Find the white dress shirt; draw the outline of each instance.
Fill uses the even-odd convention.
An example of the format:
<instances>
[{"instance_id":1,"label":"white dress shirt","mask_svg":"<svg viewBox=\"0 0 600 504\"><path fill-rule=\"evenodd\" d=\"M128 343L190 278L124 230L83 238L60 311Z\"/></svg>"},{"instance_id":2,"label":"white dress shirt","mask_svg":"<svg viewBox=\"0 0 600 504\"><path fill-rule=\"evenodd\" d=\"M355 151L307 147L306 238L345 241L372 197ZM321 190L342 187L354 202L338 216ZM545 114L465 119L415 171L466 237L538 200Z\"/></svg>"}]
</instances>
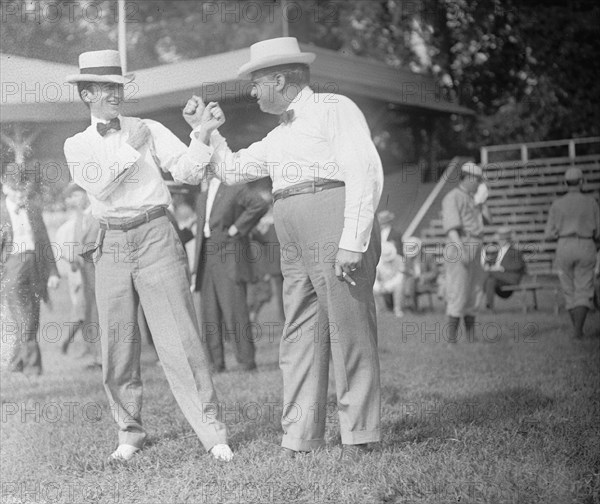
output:
<instances>
[{"instance_id":1,"label":"white dress shirt","mask_svg":"<svg viewBox=\"0 0 600 504\"><path fill-rule=\"evenodd\" d=\"M199 184L204 170L202 165L209 162L213 149L198 141L193 136L189 147L185 146L171 131L156 121L143 119L151 132L151 138L139 151L127 144L130 132L139 119L120 116L121 131L110 130L103 138L97 131L96 124L101 121L92 116L92 124L85 130L66 140L64 150L73 181L87 191L90 201L93 216L98 219L113 217L130 218L156 206L168 206L171 202L171 196L161 174L161 169L166 172L170 172L176 181L191 184Z\"/></svg>"},{"instance_id":2,"label":"white dress shirt","mask_svg":"<svg viewBox=\"0 0 600 504\"><path fill-rule=\"evenodd\" d=\"M15 245L14 252L35 251L35 244L33 232L26 208L19 208L16 203L9 198L6 198L6 206L10 216L13 233L13 244Z\"/></svg>"},{"instance_id":3,"label":"white dress shirt","mask_svg":"<svg viewBox=\"0 0 600 504\"><path fill-rule=\"evenodd\" d=\"M206 211L204 227L203 229L204 237L208 238L211 236L210 227L210 223L209 223L213 205L215 200L216 195L221 183L220 179L213 177L209 183L207 194Z\"/></svg>"},{"instance_id":4,"label":"white dress shirt","mask_svg":"<svg viewBox=\"0 0 600 504\"><path fill-rule=\"evenodd\" d=\"M287 124L281 124L275 128L263 139L233 154L218 131L212 134L211 143L215 149L212 159L214 172L227 184L244 183L268 176L272 178L274 192L296 184L318 178L344 181L346 194L343 229L339 247L350 251L363 252L368 248L375 212L382 192L383 174L380 158L372 141L367 123L361 111L350 99L341 95L315 93L306 86L287 109L294 110L295 119Z\"/></svg>"},{"instance_id":5,"label":"white dress shirt","mask_svg":"<svg viewBox=\"0 0 600 504\"><path fill-rule=\"evenodd\" d=\"M482 247L481 258L481 263L484 268L494 271L499 269L501 267L501 263L509 248L511 244L506 242L502 247L499 247L496 259L493 265L486 265L486 247Z\"/></svg>"}]
</instances>

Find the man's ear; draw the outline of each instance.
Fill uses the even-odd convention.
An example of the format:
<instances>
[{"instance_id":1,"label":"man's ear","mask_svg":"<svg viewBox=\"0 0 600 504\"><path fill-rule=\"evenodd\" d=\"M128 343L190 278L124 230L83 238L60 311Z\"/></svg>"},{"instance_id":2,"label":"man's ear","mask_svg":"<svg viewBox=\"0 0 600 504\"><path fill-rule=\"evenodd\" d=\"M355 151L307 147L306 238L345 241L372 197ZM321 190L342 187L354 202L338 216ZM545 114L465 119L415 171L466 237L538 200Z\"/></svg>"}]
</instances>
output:
<instances>
[{"instance_id":1,"label":"man's ear","mask_svg":"<svg viewBox=\"0 0 600 504\"><path fill-rule=\"evenodd\" d=\"M95 84L95 83L88 86L82 90L81 97L85 103L90 104L96 101L101 93L102 89L101 84Z\"/></svg>"},{"instance_id":2,"label":"man's ear","mask_svg":"<svg viewBox=\"0 0 600 504\"><path fill-rule=\"evenodd\" d=\"M85 103L89 104L93 102L94 101L93 97L93 93L88 89L87 88L81 91L81 98Z\"/></svg>"},{"instance_id":3,"label":"man's ear","mask_svg":"<svg viewBox=\"0 0 600 504\"><path fill-rule=\"evenodd\" d=\"M285 87L286 83L286 79L284 75L280 73L279 73L275 75L275 90L278 91L282 91Z\"/></svg>"}]
</instances>

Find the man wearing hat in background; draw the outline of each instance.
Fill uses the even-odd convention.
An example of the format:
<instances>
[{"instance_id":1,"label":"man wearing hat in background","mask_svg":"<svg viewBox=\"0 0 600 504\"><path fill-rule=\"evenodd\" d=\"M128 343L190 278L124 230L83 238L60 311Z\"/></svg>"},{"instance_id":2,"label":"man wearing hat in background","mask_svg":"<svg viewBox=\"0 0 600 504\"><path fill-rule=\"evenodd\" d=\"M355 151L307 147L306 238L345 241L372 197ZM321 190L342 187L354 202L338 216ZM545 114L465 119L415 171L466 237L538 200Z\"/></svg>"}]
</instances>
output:
<instances>
[{"instance_id":1,"label":"man wearing hat in background","mask_svg":"<svg viewBox=\"0 0 600 504\"><path fill-rule=\"evenodd\" d=\"M84 260L81 255L84 251L86 245L94 242L98 232L98 221L92 217L88 198L85 191L78 185L70 183L64 191L65 200L67 207L71 212L70 217L56 231L55 240L61 251L59 263L66 264L66 271L69 284L69 291L73 308L67 336L61 343L61 350L65 355L77 332L81 330L82 338L85 344L85 350L82 357L88 358L87 367L101 367L98 316L95 293L94 262Z\"/></svg>"},{"instance_id":2,"label":"man wearing hat in background","mask_svg":"<svg viewBox=\"0 0 600 504\"><path fill-rule=\"evenodd\" d=\"M81 99L90 109L91 125L84 131L66 140L64 149L73 181L85 189L90 199L93 216L99 220L100 230L96 244L96 293L101 333L103 379L113 415L119 427L119 446L112 455L113 459L128 460L142 447L146 435L141 421L142 385L140 374L140 341L137 319L138 303L142 306L165 374L181 410L207 450L218 460L228 461L233 457L227 442L226 426L216 418L215 407L217 401L189 287L189 269L184 248L167 216L167 207L172 201L161 171L169 171L177 181L199 185L203 171L201 164L210 160L211 149L192 138L189 148L159 122L122 116L124 85L133 78L123 76L118 51L84 52L79 58L80 74L68 77L68 81L77 84ZM198 117L198 129L201 133L207 122ZM210 120L210 110L205 116Z\"/></svg>"},{"instance_id":3,"label":"man wearing hat in background","mask_svg":"<svg viewBox=\"0 0 600 504\"><path fill-rule=\"evenodd\" d=\"M380 441L380 387L376 316L373 288L381 244L375 213L382 192L383 174L381 163L364 116L352 101L342 95L316 94L311 90L309 65L315 58L314 54L301 52L296 39L286 37L259 42L251 47L251 60L240 68L240 76L250 76L253 84L252 93L263 112L280 116L280 124L263 139L233 154L217 131L212 135L214 171L226 183L246 182L268 176L273 179L274 217L276 232L281 245L286 329L280 348L280 365L283 375L283 452L287 455L315 450L324 446L329 362L332 356L344 459L354 460L367 450L367 443ZM203 102L198 97L196 106L203 109ZM223 119L221 109L215 109L216 114Z\"/></svg>"},{"instance_id":4,"label":"man wearing hat in background","mask_svg":"<svg viewBox=\"0 0 600 504\"><path fill-rule=\"evenodd\" d=\"M555 263L562 289L573 326L575 338L582 338L584 325L589 309L592 308L594 269L596 261L596 251L600 243L600 213L598 205L594 198L582 193L583 181L583 173L578 167L570 167L564 175L568 193L554 201L550 208L545 233L547 239L558 240Z\"/></svg>"},{"instance_id":5,"label":"man wearing hat in background","mask_svg":"<svg viewBox=\"0 0 600 504\"><path fill-rule=\"evenodd\" d=\"M43 220L41 207L31 199L30 187L18 172L3 176L2 185L0 243L1 264L0 271L2 286L1 306L3 319L2 358L2 367L27 374L38 375L42 374L42 360L38 338L40 310L40 299L49 303L48 288L55 289L59 286L59 274L54 260L46 227Z\"/></svg>"},{"instance_id":6,"label":"man wearing hat in background","mask_svg":"<svg viewBox=\"0 0 600 504\"><path fill-rule=\"evenodd\" d=\"M459 186L451 190L442 200L442 215L443 227L448 239L444 252L445 272L445 282L447 325L447 340L451 343L457 342L460 319L464 318L467 340L475 341L475 318L477 306L483 283L483 271L480 259L484 228L484 206L476 202L475 197L483 178L482 169L474 163L468 162L462 165Z\"/></svg>"},{"instance_id":7,"label":"man wearing hat in background","mask_svg":"<svg viewBox=\"0 0 600 504\"><path fill-rule=\"evenodd\" d=\"M487 308L493 310L494 306L494 296L497 295L504 299L508 298L512 295L512 291L503 291L501 287L514 285L518 285L526 271L526 264L521 253L513 243L513 232L508 226L501 226L497 231L494 237L495 242L494 247L495 252L493 257L486 261L486 251L491 250L490 247L483 247L481 257L482 265L485 271L484 290Z\"/></svg>"},{"instance_id":8,"label":"man wearing hat in background","mask_svg":"<svg viewBox=\"0 0 600 504\"><path fill-rule=\"evenodd\" d=\"M388 210L383 210L377 213L377 219L379 223L381 232L381 238L382 244L388 241L393 243L398 253L402 252L402 232L401 232L394 228L395 214Z\"/></svg>"}]
</instances>

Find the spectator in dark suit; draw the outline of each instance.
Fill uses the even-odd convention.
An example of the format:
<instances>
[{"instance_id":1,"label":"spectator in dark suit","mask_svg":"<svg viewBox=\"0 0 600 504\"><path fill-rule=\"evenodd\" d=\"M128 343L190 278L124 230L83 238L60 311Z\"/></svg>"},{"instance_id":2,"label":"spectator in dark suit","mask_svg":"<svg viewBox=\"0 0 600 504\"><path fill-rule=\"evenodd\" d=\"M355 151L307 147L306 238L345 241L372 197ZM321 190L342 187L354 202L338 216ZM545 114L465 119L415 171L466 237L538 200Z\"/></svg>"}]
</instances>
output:
<instances>
[{"instance_id":1,"label":"spectator in dark suit","mask_svg":"<svg viewBox=\"0 0 600 504\"><path fill-rule=\"evenodd\" d=\"M225 371L223 339L225 335L231 337L239 367L244 370L256 369L254 344L250 325L247 304L247 283L252 280L251 256L248 235L268 209L270 203L257 192L245 186L225 186L217 177L211 177L198 198L195 272L196 278L193 286L200 294L202 333L206 339L208 354L215 373Z\"/></svg>"},{"instance_id":2,"label":"spectator in dark suit","mask_svg":"<svg viewBox=\"0 0 600 504\"><path fill-rule=\"evenodd\" d=\"M33 199L30 185L18 174L12 174L3 178L1 206L1 223L0 244L1 258L0 271L2 287L2 311L8 314L3 328L2 357L2 364L14 371L37 375L42 374L42 359L37 337L40 311L40 300L49 301L48 288L55 289L59 283L59 277L46 228L43 220L41 207Z\"/></svg>"},{"instance_id":3,"label":"spectator in dark suit","mask_svg":"<svg viewBox=\"0 0 600 504\"><path fill-rule=\"evenodd\" d=\"M503 226L498 229L494 238L496 243L492 246L484 247L482 251L482 265L486 273L484 284L484 290L486 298L486 308L493 309L495 295L505 299L512 295L512 291L503 291L501 287L514 285L518 285L526 271L526 264L521 253L513 243L513 235L512 231L509 227Z\"/></svg>"}]
</instances>

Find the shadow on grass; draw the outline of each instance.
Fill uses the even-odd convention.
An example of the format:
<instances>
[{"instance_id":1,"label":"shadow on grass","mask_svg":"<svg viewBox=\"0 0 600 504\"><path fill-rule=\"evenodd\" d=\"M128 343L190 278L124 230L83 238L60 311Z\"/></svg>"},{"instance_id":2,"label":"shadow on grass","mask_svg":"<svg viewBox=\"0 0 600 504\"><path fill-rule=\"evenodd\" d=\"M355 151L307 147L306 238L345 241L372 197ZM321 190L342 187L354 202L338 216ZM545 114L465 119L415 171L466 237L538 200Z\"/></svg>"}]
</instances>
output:
<instances>
[{"instance_id":1,"label":"shadow on grass","mask_svg":"<svg viewBox=\"0 0 600 504\"><path fill-rule=\"evenodd\" d=\"M534 388L514 387L508 389L488 392L467 397L448 398L440 395L431 396L420 401L402 402L396 389L384 391L383 402L401 417L389 422L383 422L383 430L389 437L386 444L399 445L422 442L435 438L442 440L447 439L452 432L467 427L498 429L506 428L509 424L517 433L526 435L530 430L535 429L538 422L534 418L536 413L554 405L554 400Z\"/></svg>"}]
</instances>

